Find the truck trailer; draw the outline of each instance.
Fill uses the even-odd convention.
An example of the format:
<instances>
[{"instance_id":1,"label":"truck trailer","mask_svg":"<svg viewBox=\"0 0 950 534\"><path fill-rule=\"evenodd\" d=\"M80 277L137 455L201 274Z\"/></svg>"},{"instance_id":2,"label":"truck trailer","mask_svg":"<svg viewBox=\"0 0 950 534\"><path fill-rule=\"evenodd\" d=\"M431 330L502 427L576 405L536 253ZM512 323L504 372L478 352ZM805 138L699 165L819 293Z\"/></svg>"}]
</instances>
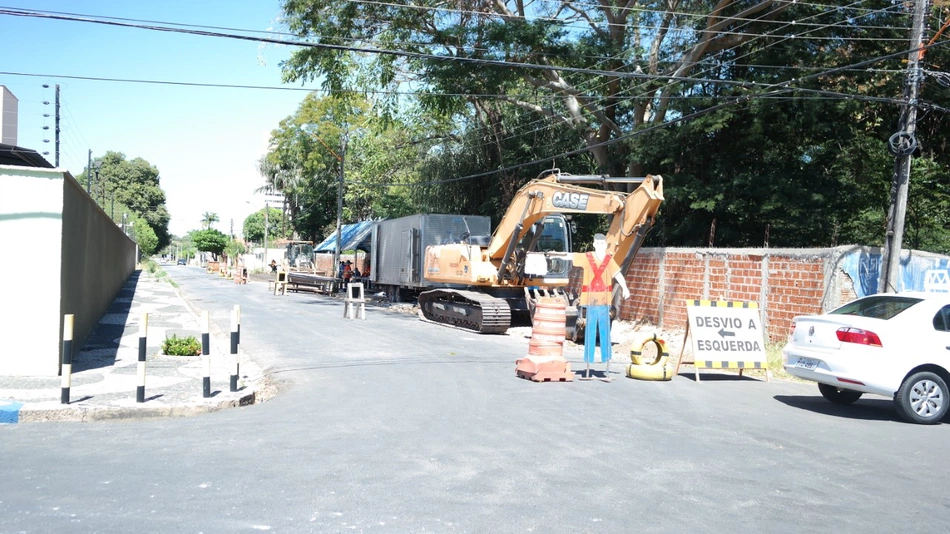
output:
<instances>
[{"instance_id":1,"label":"truck trailer","mask_svg":"<svg viewBox=\"0 0 950 534\"><path fill-rule=\"evenodd\" d=\"M450 287L450 284L434 283L424 279L424 256L427 246L459 243L466 234L472 236L489 236L491 232L490 218L485 216L440 214L418 214L399 218L380 221L373 226L371 237L370 280L378 290L384 291L391 301L399 302L432 287Z\"/></svg>"}]
</instances>

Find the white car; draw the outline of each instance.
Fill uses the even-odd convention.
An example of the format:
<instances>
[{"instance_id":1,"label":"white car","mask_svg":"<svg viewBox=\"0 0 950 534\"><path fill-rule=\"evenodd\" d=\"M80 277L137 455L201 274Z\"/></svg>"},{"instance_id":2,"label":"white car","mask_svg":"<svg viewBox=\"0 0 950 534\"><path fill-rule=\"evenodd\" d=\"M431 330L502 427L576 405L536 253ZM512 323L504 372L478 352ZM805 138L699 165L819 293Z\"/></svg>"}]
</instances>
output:
<instances>
[{"instance_id":1,"label":"white car","mask_svg":"<svg viewBox=\"0 0 950 534\"><path fill-rule=\"evenodd\" d=\"M783 350L784 369L789 373L800 378L817 382L821 394L829 401L839 404L854 404L865 392L893 398L899 415L910 423L933 424L941 421L950 407L950 303L949 293L903 293L874 295L855 300L823 315L795 317L791 337Z\"/></svg>"}]
</instances>

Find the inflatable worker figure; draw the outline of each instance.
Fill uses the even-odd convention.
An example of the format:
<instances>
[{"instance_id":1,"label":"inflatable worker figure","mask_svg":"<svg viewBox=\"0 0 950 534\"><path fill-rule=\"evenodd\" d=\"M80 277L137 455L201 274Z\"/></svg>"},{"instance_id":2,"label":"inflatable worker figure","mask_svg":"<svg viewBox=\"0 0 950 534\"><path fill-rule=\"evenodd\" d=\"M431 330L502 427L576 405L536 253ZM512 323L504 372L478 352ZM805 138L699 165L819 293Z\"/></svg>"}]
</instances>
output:
<instances>
[{"instance_id":1,"label":"inflatable worker figure","mask_svg":"<svg viewBox=\"0 0 950 534\"><path fill-rule=\"evenodd\" d=\"M597 338L599 333L601 352L601 362L606 363L605 381L609 381L609 364L611 357L610 320L610 308L612 296L612 283L615 279L622 289L623 298L628 298L630 294L625 280L612 256L606 253L606 237L599 233L594 236L593 246L595 252L575 253L573 257L574 265L584 268L584 274L580 297L580 306L586 307L586 322L584 355L587 366L584 379L590 379L590 365L594 362Z\"/></svg>"}]
</instances>

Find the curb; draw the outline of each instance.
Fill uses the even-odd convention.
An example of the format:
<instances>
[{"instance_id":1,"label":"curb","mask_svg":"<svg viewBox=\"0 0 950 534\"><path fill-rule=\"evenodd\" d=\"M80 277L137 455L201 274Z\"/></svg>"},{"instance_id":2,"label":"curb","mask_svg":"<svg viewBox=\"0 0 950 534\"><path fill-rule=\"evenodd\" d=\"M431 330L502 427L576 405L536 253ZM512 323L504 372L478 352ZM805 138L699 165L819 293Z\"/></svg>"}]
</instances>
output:
<instances>
[{"instance_id":1,"label":"curb","mask_svg":"<svg viewBox=\"0 0 950 534\"><path fill-rule=\"evenodd\" d=\"M33 407L21 409L19 413L20 423L48 422L86 422L131 419L185 417L218 411L226 408L247 406L255 404L256 393L252 391L238 398L223 400L216 403L183 404L164 406L80 406L72 408L56 408Z\"/></svg>"},{"instance_id":2,"label":"curb","mask_svg":"<svg viewBox=\"0 0 950 534\"><path fill-rule=\"evenodd\" d=\"M280 389L279 383L269 378L257 365L249 353L241 348L243 358L242 371L247 370L244 389L238 392L220 391L226 397L219 400L203 399L181 403L162 405L154 403L150 405L134 403L130 400L113 400L115 405L91 405L80 402L64 405L49 401L36 402L0 401L0 424L56 422L86 422L140 419L185 417L209 413L229 408L243 407L264 402L277 395ZM200 316L195 307L182 293L169 276L165 281L170 285L196 323L200 324ZM224 331L212 320L210 331L214 344L223 347L229 346L229 340Z\"/></svg>"},{"instance_id":3,"label":"curb","mask_svg":"<svg viewBox=\"0 0 950 534\"><path fill-rule=\"evenodd\" d=\"M268 375L254 362L251 353L247 352L242 346L239 350L246 360L248 366L253 368L258 373L257 377L247 379L255 384L255 387L247 386L255 395L255 399L248 404L265 402L279 393L280 388L277 383L269 379ZM219 327L214 321L210 321L209 327L209 333L220 346L230 347L230 334ZM197 323L200 323L200 314L195 306L184 296L176 285L170 284L176 293Z\"/></svg>"}]
</instances>

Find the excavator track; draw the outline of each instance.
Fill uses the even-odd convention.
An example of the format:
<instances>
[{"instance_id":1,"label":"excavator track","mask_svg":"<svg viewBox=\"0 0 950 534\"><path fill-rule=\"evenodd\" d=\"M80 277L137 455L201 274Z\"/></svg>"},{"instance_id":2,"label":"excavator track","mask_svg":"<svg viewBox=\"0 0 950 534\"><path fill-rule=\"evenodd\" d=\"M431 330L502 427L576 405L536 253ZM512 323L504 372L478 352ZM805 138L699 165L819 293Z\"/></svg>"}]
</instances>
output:
<instances>
[{"instance_id":1,"label":"excavator track","mask_svg":"<svg viewBox=\"0 0 950 534\"><path fill-rule=\"evenodd\" d=\"M444 289L424 291L418 298L419 307L425 319L437 323L447 325L482 334L504 334L510 326L511 318L510 307L505 300L475 291Z\"/></svg>"}]
</instances>

